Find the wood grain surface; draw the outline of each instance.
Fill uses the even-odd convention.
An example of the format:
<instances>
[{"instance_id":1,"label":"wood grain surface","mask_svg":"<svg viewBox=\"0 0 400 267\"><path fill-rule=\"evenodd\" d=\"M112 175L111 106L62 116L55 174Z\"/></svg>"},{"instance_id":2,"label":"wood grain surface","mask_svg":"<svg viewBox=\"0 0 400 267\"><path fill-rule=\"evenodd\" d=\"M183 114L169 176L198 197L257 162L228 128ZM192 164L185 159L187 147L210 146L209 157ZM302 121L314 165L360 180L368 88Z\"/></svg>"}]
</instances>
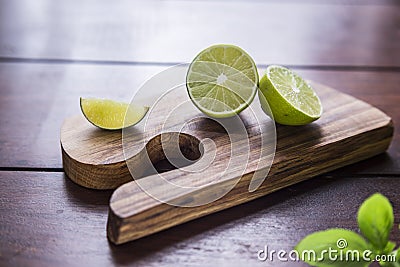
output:
<instances>
[{"instance_id":1,"label":"wood grain surface","mask_svg":"<svg viewBox=\"0 0 400 267\"><path fill-rule=\"evenodd\" d=\"M146 1L46 0L0 0L0 266L252 266L288 266L286 262L258 262L256 253L266 245L273 249L290 249L308 233L332 227L343 227L357 231L356 210L365 198L376 192L384 193L393 204L396 226L400 223L400 201L398 191L400 183L400 135L397 129L400 124L399 91L400 77L399 0L213 0L203 1L187 0ZM395 127L394 138L387 152L367 160L292 186L255 200L119 246L107 241L106 228L110 191L89 190L75 184L63 174L59 141L61 124L66 117L79 113L79 96L109 97L124 100L130 99L134 91L149 77L176 62L190 61L200 49L218 42L231 42L240 45L252 55L261 69L270 63L289 65L306 78L325 84L372 104L392 117ZM164 160L157 164L157 170L168 170L172 167ZM394 230L390 239L400 244L400 231ZM298 262L290 266L308 266Z\"/></svg>"},{"instance_id":2,"label":"wood grain surface","mask_svg":"<svg viewBox=\"0 0 400 267\"><path fill-rule=\"evenodd\" d=\"M353 230L357 230L356 215L357 208L365 198L377 191L383 192L391 201L394 207L396 223L400 221L400 201L397 188L400 181L398 177L372 178L339 178L319 177L293 186L246 204L225 210L142 239L118 247L107 242L105 227L107 219L108 201L112 191L93 191L76 185L61 173L19 172L2 171L0 175L0 187L2 191L0 198L1 223L0 228L0 266L9 266L151 266L223 265L232 266L288 266L279 262L258 262L256 253L266 245L273 249L292 249L302 237L314 231L340 226ZM400 243L400 231L392 232L391 240ZM292 263L291 266L307 266L301 263Z\"/></svg>"},{"instance_id":3,"label":"wood grain surface","mask_svg":"<svg viewBox=\"0 0 400 267\"><path fill-rule=\"evenodd\" d=\"M5 63L0 63L0 91L4 93L4 97L0 97L0 125L8 125L0 128L0 168L55 168L61 170L62 165L59 141L60 128L65 118L80 113L79 104L79 96L86 96L111 98L122 100L131 99L133 93L144 82L153 75L165 69L165 67L144 66L68 65ZM400 83L400 76L398 72L376 71L346 71L324 70L307 70L295 69L298 73L309 79L325 84L356 97L378 107L392 118L395 125L400 125L400 107L396 104L399 102L398 87ZM375 159L367 160L365 164L355 166L348 174L361 172L365 174L375 173L395 174L400 172L400 133L395 129L395 136L387 154L379 156ZM29 111L24 108L29 106Z\"/></svg>"},{"instance_id":4,"label":"wood grain surface","mask_svg":"<svg viewBox=\"0 0 400 267\"><path fill-rule=\"evenodd\" d=\"M266 168L271 164L271 160L267 161L262 158L274 155L276 139L278 143L277 153L283 154L282 159L275 158L276 169L280 169L280 165L285 166L293 156L289 150L296 147L296 151L309 151L310 156L317 152L312 148L321 148L327 155L323 157L326 162L335 162L335 167L317 166L302 161L306 169L310 167L321 170L312 172L314 176L376 155L385 151L389 145L393 134L392 120L382 112L359 100L317 83L311 83L321 99L324 109L324 113L321 119L307 127L290 127L278 126L278 135L275 139L275 127L261 109L258 100L238 118L247 132L240 140L231 141L228 133L219 128L238 123L234 120L225 121L225 125L217 126L224 121L216 122L206 117L191 104L185 88L179 88L165 95L156 102L145 119L146 128L134 127L121 131L102 131L92 125L81 115L66 119L62 126L60 139L65 173L75 182L85 187L97 189L113 189L129 181L143 176L137 169L145 169L165 158L168 149L173 150L175 144L171 144L175 139L166 135L172 135L178 129L181 134L177 146L182 151L187 151L183 157L196 159L200 156L199 145L202 140L211 137L216 148L209 150L204 146L201 160L213 161L202 174L205 184L218 180L213 174L223 171L220 167L216 170L213 165L228 166L233 157L228 153L247 153L242 139L247 139L251 147L249 155L250 168L246 168L246 174ZM349 150L337 156L337 151L345 151L340 146L340 141L344 141ZM357 143L358 135L365 135L365 143ZM176 106L185 102L189 104L176 111ZM178 151L171 151L169 157L177 158ZM335 147L333 155L329 148L333 142ZM260 152L271 146L265 156ZM271 139L262 143L260 136ZM300 165L295 168L300 172L304 170ZM243 170L238 170L236 176L240 177ZM197 172L204 167L193 167ZM129 173L126 161L131 165ZM185 175L176 170L178 176ZM162 142L161 133L166 136ZM362 147L359 154L355 152ZM171 101L179 104L171 105ZM382 128L382 132L374 133ZM235 145L238 150L233 152ZM352 156L346 157L348 152ZM311 158L302 154L304 158ZM239 125L230 128L239 128ZM375 133L379 138L374 138ZM240 134L237 130L234 134ZM149 162L145 162L148 156ZM263 133L262 127L266 128Z\"/></svg>"},{"instance_id":5,"label":"wood grain surface","mask_svg":"<svg viewBox=\"0 0 400 267\"><path fill-rule=\"evenodd\" d=\"M236 144L227 142L223 137L226 133L216 134L209 129L204 136L204 129L216 128L200 122L200 126L192 125L186 133L201 140L208 137L213 139L217 150L215 158L211 165L202 171L197 171L202 177L199 183L196 175L176 169L164 174L163 178L175 184L185 186L198 186L189 192L166 190L166 184L158 182L162 179L157 173L151 176L140 178L140 186L138 180L127 183L116 189L110 201L110 212L107 230L110 240L118 245L218 211L246 202L307 179L373 156L383 152L388 148L393 134L392 120L380 111L363 102L324 86L315 83L311 84L320 97L324 108L324 114L321 119L305 127L277 126L277 145L275 157L267 178L255 192L249 192L250 184L256 171L267 168L268 161L262 158L270 155L261 155L260 151L266 149L257 141L260 135L252 132L255 123L245 110L242 117L249 136L250 147L249 164L244 171L240 169L229 171L220 178L221 168L216 169L213 165L220 166L228 166L229 161L234 160L235 156L225 156ZM66 164L65 170L67 175L73 175L72 179L81 184L91 180L95 188L104 184L104 178L99 176L91 160L98 160L97 153L102 155L103 161L119 152L112 148L97 149L102 146L97 140L89 143L82 132L63 138L63 136L73 131L72 125L77 125L76 122L62 129L61 142L69 157L64 157ZM139 152L144 148L137 148L129 161L136 161L132 163L141 166ZM164 192L163 203L147 194L157 191ZM75 176L81 166L71 160L90 162L86 169ZM229 187L233 189L223 197L211 202L215 195ZM115 175L109 175L109 179L115 179L121 167L117 162L114 171ZM149 118L150 129L159 128L154 124ZM207 157L210 152L205 149L202 157ZM91 155L87 152L91 147L96 152ZM77 136L83 136L84 142L77 141ZM268 120L260 121L261 125L268 125ZM181 125L188 120L182 117ZM107 161L107 167L112 168L112 164ZM206 200L206 206L193 203L203 203ZM129 146L135 146L135 142L131 141ZM152 186L143 188L144 183ZM173 207L164 202L174 203ZM179 142L184 147L189 144ZM165 105L159 109L167 110ZM109 139L106 143L113 143ZM263 145L270 146L269 142Z\"/></svg>"},{"instance_id":6,"label":"wood grain surface","mask_svg":"<svg viewBox=\"0 0 400 267\"><path fill-rule=\"evenodd\" d=\"M365 66L393 66L400 67L400 37L398 33L400 6L397 1L392 4L382 1L341 1L291 1L287 4L276 1L136 1L125 0L98 4L96 0L55 2L50 0L33 1L27 0L3 1L0 18L0 56L16 58L116 61L155 62L159 63L174 62L190 62L198 52L214 43L234 43L246 49L258 64L316 65Z\"/></svg>"}]
</instances>

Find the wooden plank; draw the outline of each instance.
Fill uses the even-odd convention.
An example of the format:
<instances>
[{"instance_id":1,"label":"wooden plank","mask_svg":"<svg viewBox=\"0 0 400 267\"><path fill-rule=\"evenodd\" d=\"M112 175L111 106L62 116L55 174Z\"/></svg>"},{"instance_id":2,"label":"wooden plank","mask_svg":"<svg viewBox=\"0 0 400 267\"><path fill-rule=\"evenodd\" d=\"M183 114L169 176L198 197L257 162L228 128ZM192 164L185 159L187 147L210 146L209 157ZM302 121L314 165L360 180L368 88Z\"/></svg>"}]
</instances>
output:
<instances>
[{"instance_id":1,"label":"wooden plank","mask_svg":"<svg viewBox=\"0 0 400 267\"><path fill-rule=\"evenodd\" d=\"M46 58L86 60L99 60L153 62L190 62L199 51L215 43L233 43L242 47L250 53L258 64L276 63L294 65L400 66L400 56L398 28L400 5L394 3L366 4L361 1L334 1L330 4L323 3L291 1L283 4L278 1L267 2L261 1L133 1L104 2L100 4L94 0L81 2L73 1L59 1L55 3L50 0L36 1L16 0L1 2L0 56L7 57Z\"/></svg>"},{"instance_id":2,"label":"wooden plank","mask_svg":"<svg viewBox=\"0 0 400 267\"><path fill-rule=\"evenodd\" d=\"M0 168L62 168L61 155L59 144L59 132L63 121L66 117L80 113L79 104L79 96L109 97L121 100L128 100L132 97L134 90L140 86L144 81L166 67L136 66L63 65L35 64L20 64L2 63L0 67L0 115ZM375 105L393 118L394 125L400 125L400 115L398 89L400 82L400 75L396 72L369 72L298 70L305 78L326 84ZM399 132L395 130L395 136L387 154L368 161L361 165L356 164L354 170L348 174L361 172L365 174L381 172L387 174L395 174L400 172L400 137Z\"/></svg>"},{"instance_id":3,"label":"wooden plank","mask_svg":"<svg viewBox=\"0 0 400 267\"><path fill-rule=\"evenodd\" d=\"M278 262L258 262L256 253L266 245L271 249L283 249L290 250L306 235L312 232L333 227L342 227L357 230L356 213L358 207L365 198L377 191L386 195L393 204L396 225L400 224L400 200L398 192L399 177L387 178L349 178L331 179L322 177L313 179L250 202L133 242L117 247L107 241L105 227L107 218L109 191L94 191L83 188L73 183L60 173L12 172L1 171L0 176L0 209L1 213L0 236L0 265L7 266L128 266L175 266L200 265L206 262L211 265L224 264L230 266L256 265L265 266L287 266L287 262L282 265ZM390 239L400 244L400 231L393 231ZM291 266L306 266L300 263L292 263Z\"/></svg>"}]
</instances>

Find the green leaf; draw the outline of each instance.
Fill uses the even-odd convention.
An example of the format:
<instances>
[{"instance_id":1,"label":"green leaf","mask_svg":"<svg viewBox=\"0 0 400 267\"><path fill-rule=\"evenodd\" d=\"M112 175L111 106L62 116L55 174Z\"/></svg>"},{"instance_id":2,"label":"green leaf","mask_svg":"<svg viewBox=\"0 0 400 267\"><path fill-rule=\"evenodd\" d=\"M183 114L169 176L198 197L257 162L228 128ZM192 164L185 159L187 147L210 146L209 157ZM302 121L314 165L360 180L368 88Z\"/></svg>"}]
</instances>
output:
<instances>
[{"instance_id":1,"label":"green leaf","mask_svg":"<svg viewBox=\"0 0 400 267\"><path fill-rule=\"evenodd\" d=\"M382 253L387 254L391 253L394 249L396 247L396 243L389 241L388 241L386 246L384 250L383 249Z\"/></svg>"},{"instance_id":2,"label":"green leaf","mask_svg":"<svg viewBox=\"0 0 400 267\"><path fill-rule=\"evenodd\" d=\"M383 267L400 267L400 263L394 262L380 262L379 265Z\"/></svg>"},{"instance_id":3,"label":"green leaf","mask_svg":"<svg viewBox=\"0 0 400 267\"><path fill-rule=\"evenodd\" d=\"M388 199L382 195L378 193L376 193L364 201L364 202L360 207L358 213L358 224L361 231L364 236L373 244L376 249L381 250L385 249L388 241L389 234L393 226L394 218L393 213L393 209Z\"/></svg>"},{"instance_id":4,"label":"green leaf","mask_svg":"<svg viewBox=\"0 0 400 267\"><path fill-rule=\"evenodd\" d=\"M300 259L313 266L323 267L338 266L351 266L355 267L364 266L368 266L373 257L370 247L363 237L354 232L344 229L329 229L329 230L317 232L309 235L299 242L295 248L298 253Z\"/></svg>"},{"instance_id":5,"label":"green leaf","mask_svg":"<svg viewBox=\"0 0 400 267\"><path fill-rule=\"evenodd\" d=\"M400 267L400 249L396 250L398 251L394 251L390 253L386 253L392 255L396 255L395 258L396 256L396 261L394 262L389 261L383 262L384 261L379 262L379 265L383 267Z\"/></svg>"}]
</instances>

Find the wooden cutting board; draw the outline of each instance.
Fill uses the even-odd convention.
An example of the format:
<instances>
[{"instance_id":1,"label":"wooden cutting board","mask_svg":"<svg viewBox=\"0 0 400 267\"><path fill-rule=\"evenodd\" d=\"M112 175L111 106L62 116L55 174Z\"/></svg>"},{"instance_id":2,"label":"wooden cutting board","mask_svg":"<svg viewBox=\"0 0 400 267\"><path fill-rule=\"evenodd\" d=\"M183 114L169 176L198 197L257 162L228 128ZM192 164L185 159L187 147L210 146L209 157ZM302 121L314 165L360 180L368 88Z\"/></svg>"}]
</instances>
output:
<instances>
[{"instance_id":1,"label":"wooden cutting board","mask_svg":"<svg viewBox=\"0 0 400 267\"><path fill-rule=\"evenodd\" d=\"M295 127L276 125L276 135L267 135L266 142L259 141L264 125L273 126L273 122L253 102L254 110L247 109L241 113L240 118L247 132L250 150L245 169L224 168L231 157L238 157L242 145L239 141L239 153L232 153L232 143L223 127L213 120L201 116L200 112L194 109L178 116L172 116L172 124L162 130L160 126L173 103L187 99L187 93L182 90L162 102L149 116L147 127L145 133L134 128L123 135L132 139L122 145L122 131L104 131L96 128L87 122L82 115L66 119L61 130L61 142L64 171L70 179L83 186L96 189L116 189L111 197L107 229L109 240L114 243L121 244L224 209L246 202L315 176L365 159L383 152L389 147L393 133L393 125L390 117L368 104L348 95L319 84L311 83L320 97L324 108L323 116L317 121L308 125ZM164 159L166 154L182 153L188 160L182 166L195 162L186 170L177 169L161 174L144 171L151 168L154 163ZM190 190L182 191L165 190L163 183L157 183L164 179L185 187L192 186ZM158 201L142 190L140 184L149 186L158 192L164 192L163 202ZM212 198L225 190L229 193L220 198L200 206L192 205ZM255 173L267 174L269 169L268 177L256 177ZM189 168L199 169L195 174ZM133 181L131 172L135 178L140 180ZM276 143L275 157L271 152L275 151L275 139ZM204 159L211 161L204 165Z\"/></svg>"}]
</instances>

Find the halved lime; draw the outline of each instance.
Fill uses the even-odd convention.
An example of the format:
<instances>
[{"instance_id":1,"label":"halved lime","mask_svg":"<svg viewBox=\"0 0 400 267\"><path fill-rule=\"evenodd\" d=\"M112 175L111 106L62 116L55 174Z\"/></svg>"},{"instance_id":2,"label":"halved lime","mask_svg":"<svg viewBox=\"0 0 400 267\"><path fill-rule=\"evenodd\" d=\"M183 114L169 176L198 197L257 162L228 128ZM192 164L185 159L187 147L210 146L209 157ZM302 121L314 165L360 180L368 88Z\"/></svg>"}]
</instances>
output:
<instances>
[{"instance_id":1,"label":"halved lime","mask_svg":"<svg viewBox=\"0 0 400 267\"><path fill-rule=\"evenodd\" d=\"M114 100L102 99L90 98L86 99L81 97L80 100L80 106L83 114L88 121L94 125L100 128L110 130L117 130L135 125L143 119L150 107L129 105L128 103L113 101Z\"/></svg>"},{"instance_id":2,"label":"halved lime","mask_svg":"<svg viewBox=\"0 0 400 267\"><path fill-rule=\"evenodd\" d=\"M231 117L239 113L251 104L257 90L258 78L258 74L256 66L253 60L245 51L238 47L233 45L220 44L214 45L204 50L197 55L190 65L186 77L186 85L189 96L197 108L204 113L212 117L219 118Z\"/></svg>"},{"instance_id":3,"label":"halved lime","mask_svg":"<svg viewBox=\"0 0 400 267\"><path fill-rule=\"evenodd\" d=\"M288 125L304 125L316 120L322 115L323 108L320 100L311 86L297 74L291 70L282 66L273 65L268 66L265 74L260 81L259 91L260 101L264 112L270 115L271 111L275 121L281 124ZM268 102L269 108L266 106Z\"/></svg>"}]
</instances>

